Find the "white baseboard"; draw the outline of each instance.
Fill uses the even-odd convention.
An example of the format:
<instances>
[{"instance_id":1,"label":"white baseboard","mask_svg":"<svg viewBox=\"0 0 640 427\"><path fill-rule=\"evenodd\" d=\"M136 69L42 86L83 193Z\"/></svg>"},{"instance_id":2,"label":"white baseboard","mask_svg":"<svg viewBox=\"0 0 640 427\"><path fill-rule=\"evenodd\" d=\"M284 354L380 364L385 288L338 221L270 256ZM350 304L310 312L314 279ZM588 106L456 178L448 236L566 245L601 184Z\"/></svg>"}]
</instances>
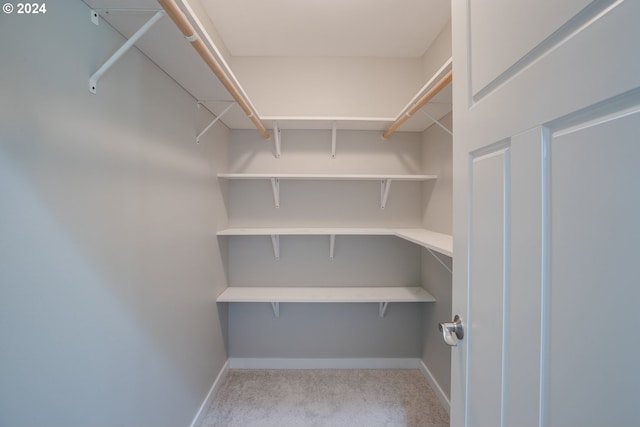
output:
<instances>
[{"instance_id":1,"label":"white baseboard","mask_svg":"<svg viewBox=\"0 0 640 427\"><path fill-rule=\"evenodd\" d=\"M417 358L229 358L229 368L236 369L400 369L421 369L421 360Z\"/></svg>"},{"instance_id":2,"label":"white baseboard","mask_svg":"<svg viewBox=\"0 0 640 427\"><path fill-rule=\"evenodd\" d=\"M450 401L436 380L422 360L419 360L420 368L425 378L429 384L446 411L450 414Z\"/></svg>"},{"instance_id":3,"label":"white baseboard","mask_svg":"<svg viewBox=\"0 0 640 427\"><path fill-rule=\"evenodd\" d=\"M206 413L214 398L226 375L229 368L229 360L227 360L220 371L193 420L190 427L197 427L201 424Z\"/></svg>"}]
</instances>

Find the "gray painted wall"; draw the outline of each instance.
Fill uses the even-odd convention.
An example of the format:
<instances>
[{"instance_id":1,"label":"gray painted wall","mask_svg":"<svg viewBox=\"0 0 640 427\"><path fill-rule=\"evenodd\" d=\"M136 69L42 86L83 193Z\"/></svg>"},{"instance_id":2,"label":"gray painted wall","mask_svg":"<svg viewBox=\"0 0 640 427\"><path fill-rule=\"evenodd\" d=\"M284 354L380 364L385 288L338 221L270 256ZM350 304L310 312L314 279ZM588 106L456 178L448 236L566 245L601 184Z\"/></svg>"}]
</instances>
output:
<instances>
[{"instance_id":1,"label":"gray painted wall","mask_svg":"<svg viewBox=\"0 0 640 427\"><path fill-rule=\"evenodd\" d=\"M423 326L423 342L422 355L423 361L448 397L450 393L451 349L444 342L437 328L438 322L449 321L452 317L451 313L452 279L451 274L428 251L423 249L421 269L422 284L436 299L436 303L424 307ZM423 132L423 150L422 155L425 173L438 174L438 181L425 184L423 199L423 225L433 231L452 234L452 137L434 124ZM448 114L440 122L451 130L452 122L452 114ZM439 254L435 254L452 269L452 258Z\"/></svg>"},{"instance_id":2,"label":"gray painted wall","mask_svg":"<svg viewBox=\"0 0 640 427\"><path fill-rule=\"evenodd\" d=\"M420 357L422 337L421 308L419 304L391 304L384 319L379 318L377 304L282 304L280 318L274 318L269 304L231 304L229 322L229 351L231 357L256 357L338 358L353 357ZM229 283L238 286L395 286L420 284L420 247L394 237L336 236L335 260L329 260L329 238L325 236L305 236L281 237L281 259L275 261L269 237L225 238L229 253L228 270ZM376 182L281 182L281 208L274 207L270 183L241 181L230 183L228 199L230 225L239 226L420 226L422 219L422 185L414 183L393 183L386 210L380 210L380 184ZM421 168L421 135L417 133L397 133L388 141L381 141L380 132L338 131L338 147L336 159L331 158L331 131L282 131L282 158L273 157L272 144L262 142L254 131L231 131L230 171L237 172L396 173L419 173Z\"/></svg>"},{"instance_id":3,"label":"gray painted wall","mask_svg":"<svg viewBox=\"0 0 640 427\"><path fill-rule=\"evenodd\" d=\"M214 298L227 284L214 231L227 223L223 196L213 176L227 161L228 130L218 125L199 146L194 143L196 129L202 129L211 116L196 109L195 100L137 50L132 50L100 80L97 96L88 93L88 77L124 40L103 21L97 28L89 20L89 9L79 1L49 1L46 16L0 16L0 426L188 426L226 359L224 336L226 313L218 313Z\"/></svg>"}]
</instances>

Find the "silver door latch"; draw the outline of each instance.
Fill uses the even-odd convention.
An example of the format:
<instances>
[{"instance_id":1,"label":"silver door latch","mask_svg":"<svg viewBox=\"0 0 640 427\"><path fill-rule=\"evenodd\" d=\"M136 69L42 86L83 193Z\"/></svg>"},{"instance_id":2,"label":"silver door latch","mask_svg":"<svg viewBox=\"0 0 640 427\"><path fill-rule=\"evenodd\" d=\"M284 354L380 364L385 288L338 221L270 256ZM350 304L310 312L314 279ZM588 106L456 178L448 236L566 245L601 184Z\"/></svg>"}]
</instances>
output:
<instances>
[{"instance_id":1,"label":"silver door latch","mask_svg":"<svg viewBox=\"0 0 640 427\"><path fill-rule=\"evenodd\" d=\"M451 346L457 346L459 340L463 339L464 335L462 320L458 315L455 315L453 322L445 322L439 323L438 328L442 332L445 343Z\"/></svg>"}]
</instances>

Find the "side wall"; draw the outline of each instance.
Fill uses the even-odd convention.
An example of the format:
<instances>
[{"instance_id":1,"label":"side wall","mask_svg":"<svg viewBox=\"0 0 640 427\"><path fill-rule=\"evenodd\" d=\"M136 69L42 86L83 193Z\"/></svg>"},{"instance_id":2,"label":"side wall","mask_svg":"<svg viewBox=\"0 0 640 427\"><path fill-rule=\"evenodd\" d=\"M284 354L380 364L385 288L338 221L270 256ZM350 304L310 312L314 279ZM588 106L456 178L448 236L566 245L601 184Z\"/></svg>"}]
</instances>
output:
<instances>
[{"instance_id":1,"label":"side wall","mask_svg":"<svg viewBox=\"0 0 640 427\"><path fill-rule=\"evenodd\" d=\"M269 304L230 304L229 333L230 357L271 358L420 358L422 351L421 304L390 304L385 317L379 318L377 304L281 304L279 318L274 317ZM420 247L394 237L336 236L335 259L329 260L329 238L325 236L285 236L280 238L281 260L275 261L269 236L226 238L229 249L229 284L236 286L390 286L420 285ZM380 182L284 181L280 183L280 209L275 209L270 183L266 181L236 181L229 184L229 222L236 227L249 226L352 227L417 226L421 225L422 183L392 183L386 209L380 210ZM230 172L373 173L421 173L421 141L419 133L396 133L387 141L381 141L380 132L354 131L338 131L336 159L331 158L331 131L304 131L282 130L282 158L275 159L271 144L262 141L255 131L231 131Z\"/></svg>"},{"instance_id":2,"label":"side wall","mask_svg":"<svg viewBox=\"0 0 640 427\"><path fill-rule=\"evenodd\" d=\"M422 58L422 63L424 79L425 84L433 75L451 56L452 51L451 44L452 37L451 30L451 21L449 21L443 28L438 36L426 51Z\"/></svg>"},{"instance_id":3,"label":"side wall","mask_svg":"<svg viewBox=\"0 0 640 427\"><path fill-rule=\"evenodd\" d=\"M430 253L423 248L422 253L422 284L436 299L436 303L425 307L423 321L423 348L422 353L423 361L446 395L450 396L451 349L445 343L436 325L440 322L451 320L452 277L450 272ZM423 132L423 161L425 173L438 174L438 180L433 183L427 183L424 188L423 224L425 228L442 233L452 234L452 137L434 124ZM451 130L452 122L452 115L448 114L440 122ZM451 270L452 258L435 253Z\"/></svg>"},{"instance_id":4,"label":"side wall","mask_svg":"<svg viewBox=\"0 0 640 427\"><path fill-rule=\"evenodd\" d=\"M97 96L88 92L88 77L125 41L103 21L97 28L89 20L89 10L81 1L54 1L44 16L0 15L0 317L0 426L188 426L226 360L224 337L226 313L218 313L214 297L227 286L215 232L227 223L222 193L213 176L227 161L228 130L218 125L199 145L195 144L196 129L202 129L210 117L204 110L197 110L195 100L137 50L130 51L101 79Z\"/></svg>"}]
</instances>

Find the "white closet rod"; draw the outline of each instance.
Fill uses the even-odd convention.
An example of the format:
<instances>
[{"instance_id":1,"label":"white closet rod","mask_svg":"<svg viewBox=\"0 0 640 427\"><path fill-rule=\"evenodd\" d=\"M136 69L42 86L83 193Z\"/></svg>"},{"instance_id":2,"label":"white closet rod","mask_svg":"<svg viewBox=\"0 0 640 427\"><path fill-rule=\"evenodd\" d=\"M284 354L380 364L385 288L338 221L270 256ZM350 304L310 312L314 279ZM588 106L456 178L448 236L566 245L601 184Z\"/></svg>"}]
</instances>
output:
<instances>
[{"instance_id":1,"label":"white closet rod","mask_svg":"<svg viewBox=\"0 0 640 427\"><path fill-rule=\"evenodd\" d=\"M383 134L384 139L388 138L393 133L407 120L423 107L428 102L452 81L452 72L451 70L443 77L404 113L399 116Z\"/></svg>"},{"instance_id":2,"label":"white closet rod","mask_svg":"<svg viewBox=\"0 0 640 427\"><path fill-rule=\"evenodd\" d=\"M174 0L157 0L167 14L198 53L249 118L264 138L269 139L270 135L253 110L245 99L240 93L206 45L202 41L193 27L183 12L177 5Z\"/></svg>"}]
</instances>

